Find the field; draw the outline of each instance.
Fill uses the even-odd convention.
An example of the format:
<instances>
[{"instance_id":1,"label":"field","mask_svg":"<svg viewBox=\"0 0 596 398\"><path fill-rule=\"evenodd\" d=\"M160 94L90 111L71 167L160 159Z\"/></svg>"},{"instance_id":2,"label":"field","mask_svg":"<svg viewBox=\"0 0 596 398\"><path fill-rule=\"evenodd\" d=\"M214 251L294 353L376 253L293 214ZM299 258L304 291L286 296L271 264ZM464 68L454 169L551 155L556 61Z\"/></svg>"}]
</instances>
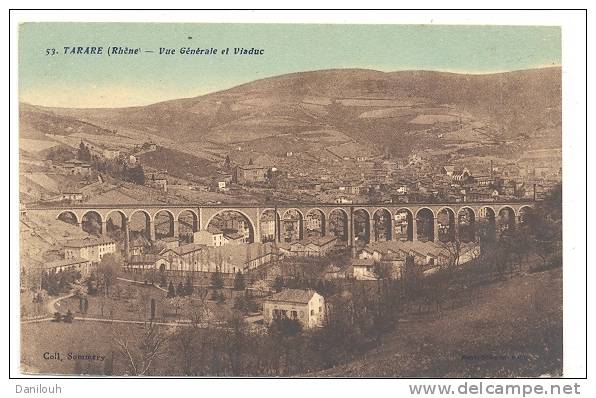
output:
<instances>
[{"instance_id":1,"label":"field","mask_svg":"<svg viewBox=\"0 0 596 398\"><path fill-rule=\"evenodd\" d=\"M59 143L54 141L44 140L40 140L24 138L20 138L19 143L19 148L26 151L31 152L39 152L53 147L59 145Z\"/></svg>"},{"instance_id":2,"label":"field","mask_svg":"<svg viewBox=\"0 0 596 398\"><path fill-rule=\"evenodd\" d=\"M88 296L89 306L86 314L80 312L78 298L73 297L60 301L57 307L60 312L65 313L69 310L74 313L76 318L95 318L120 320L145 321L150 320L150 301L154 298L156 306L156 320L160 322L184 321L190 319L192 315L192 309L197 307L200 301L198 288L193 296L187 297L173 301L166 298L166 292L152 285L133 284L120 281L113 288L108 297L98 296ZM210 301L208 296L205 304L212 314L225 315L230 313L235 293L229 289L221 289L226 301L220 304Z\"/></svg>"}]
</instances>

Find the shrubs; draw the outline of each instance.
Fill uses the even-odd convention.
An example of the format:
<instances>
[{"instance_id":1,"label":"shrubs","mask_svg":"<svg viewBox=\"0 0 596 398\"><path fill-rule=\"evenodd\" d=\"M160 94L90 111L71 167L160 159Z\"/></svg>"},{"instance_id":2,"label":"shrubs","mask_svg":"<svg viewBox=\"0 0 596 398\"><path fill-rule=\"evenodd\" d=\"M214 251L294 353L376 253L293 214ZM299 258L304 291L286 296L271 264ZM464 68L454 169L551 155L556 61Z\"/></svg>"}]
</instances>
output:
<instances>
[{"instance_id":1,"label":"shrubs","mask_svg":"<svg viewBox=\"0 0 596 398\"><path fill-rule=\"evenodd\" d=\"M212 274L211 279L211 284L214 289L220 289L224 287L224 281L220 271L218 270Z\"/></svg>"},{"instance_id":2,"label":"shrubs","mask_svg":"<svg viewBox=\"0 0 596 398\"><path fill-rule=\"evenodd\" d=\"M41 278L41 288L47 291L49 295L53 296L70 291L73 283L81 278L81 273L77 271L67 270L69 271L50 272L50 273L43 271Z\"/></svg>"},{"instance_id":3,"label":"shrubs","mask_svg":"<svg viewBox=\"0 0 596 398\"><path fill-rule=\"evenodd\" d=\"M254 313L259 311L259 306L255 300L247 293L241 296L237 296L234 300L233 308L242 312L243 314Z\"/></svg>"},{"instance_id":4,"label":"shrubs","mask_svg":"<svg viewBox=\"0 0 596 398\"><path fill-rule=\"evenodd\" d=\"M244 290L246 286L245 282L244 275L238 271L235 276L234 283L234 290Z\"/></svg>"},{"instance_id":5,"label":"shrubs","mask_svg":"<svg viewBox=\"0 0 596 398\"><path fill-rule=\"evenodd\" d=\"M217 290L213 290L210 298L211 300L216 301L216 303L220 304L225 302L225 297L223 293Z\"/></svg>"},{"instance_id":6,"label":"shrubs","mask_svg":"<svg viewBox=\"0 0 596 398\"><path fill-rule=\"evenodd\" d=\"M53 322L59 322L72 323L74 319L74 315L69 309L66 314L62 315L58 310L54 314Z\"/></svg>"},{"instance_id":7,"label":"shrubs","mask_svg":"<svg viewBox=\"0 0 596 398\"><path fill-rule=\"evenodd\" d=\"M191 277L187 277L185 285L180 281L175 288L171 280L168 285L167 298L182 297L191 296L194 291L194 287L190 278Z\"/></svg>"}]
</instances>

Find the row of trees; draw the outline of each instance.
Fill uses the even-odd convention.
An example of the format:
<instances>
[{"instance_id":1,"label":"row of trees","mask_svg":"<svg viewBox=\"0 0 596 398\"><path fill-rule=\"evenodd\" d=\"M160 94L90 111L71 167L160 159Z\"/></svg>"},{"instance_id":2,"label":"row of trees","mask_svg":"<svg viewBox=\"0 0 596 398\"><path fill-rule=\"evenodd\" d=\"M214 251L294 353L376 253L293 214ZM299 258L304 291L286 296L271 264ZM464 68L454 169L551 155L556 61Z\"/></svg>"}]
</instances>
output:
<instances>
[{"instance_id":1,"label":"row of trees","mask_svg":"<svg viewBox=\"0 0 596 398\"><path fill-rule=\"evenodd\" d=\"M41 289L47 291L48 294L54 296L70 291L74 283L81 278L81 272L74 270L64 270L66 271L52 272L43 271L41 274Z\"/></svg>"},{"instance_id":2,"label":"row of trees","mask_svg":"<svg viewBox=\"0 0 596 398\"><path fill-rule=\"evenodd\" d=\"M170 280L168 287L167 298L173 298L179 296L179 297L192 296L194 288L191 278L188 276L186 279L185 283L179 282L175 289L174 284Z\"/></svg>"}]
</instances>

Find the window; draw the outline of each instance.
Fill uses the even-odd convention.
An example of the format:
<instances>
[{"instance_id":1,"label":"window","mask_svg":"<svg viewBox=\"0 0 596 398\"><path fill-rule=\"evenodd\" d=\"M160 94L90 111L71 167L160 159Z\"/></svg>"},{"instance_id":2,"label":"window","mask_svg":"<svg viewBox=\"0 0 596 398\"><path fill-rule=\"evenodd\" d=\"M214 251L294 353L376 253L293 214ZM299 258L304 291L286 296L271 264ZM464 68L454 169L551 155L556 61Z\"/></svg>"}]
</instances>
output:
<instances>
[{"instance_id":1,"label":"window","mask_svg":"<svg viewBox=\"0 0 596 398\"><path fill-rule=\"evenodd\" d=\"M291 312L291 318L293 319L297 319L298 314L297 311L293 310Z\"/></svg>"},{"instance_id":2,"label":"window","mask_svg":"<svg viewBox=\"0 0 596 398\"><path fill-rule=\"evenodd\" d=\"M312 309L310 313L311 316L314 316L315 314L314 309Z\"/></svg>"}]
</instances>

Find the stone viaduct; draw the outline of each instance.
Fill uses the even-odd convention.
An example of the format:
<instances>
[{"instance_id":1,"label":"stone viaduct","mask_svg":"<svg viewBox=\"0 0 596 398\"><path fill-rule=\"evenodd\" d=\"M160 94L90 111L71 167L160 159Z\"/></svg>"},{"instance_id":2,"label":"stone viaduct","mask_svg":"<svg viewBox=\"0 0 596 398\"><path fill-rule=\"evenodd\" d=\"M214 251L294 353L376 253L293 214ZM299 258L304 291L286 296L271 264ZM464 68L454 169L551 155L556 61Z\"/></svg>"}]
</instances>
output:
<instances>
[{"instance_id":1,"label":"stone viaduct","mask_svg":"<svg viewBox=\"0 0 596 398\"><path fill-rule=\"evenodd\" d=\"M86 204L51 206L40 205L29 206L24 210L28 213L40 213L58 219L67 216L74 223L82 225L84 219L92 215L101 225L101 233L107 233L107 224L109 219L117 214L126 235L125 245L128 246L129 234L129 221L138 212L146 218L146 234L151 242L156 238L156 219L159 214L167 215L170 221L170 236L179 236L181 214L185 214L187 219L192 218L192 231L204 230L216 216L230 212L241 214L250 228L250 242L262 242L262 221L267 218L269 226L274 225L274 240L281 241L285 223L289 222L298 223L301 237L305 220L315 214L320 226L320 235L338 234L338 230L342 231L340 238L350 246L354 245L356 239L363 236L369 241L377 240L381 235L387 240L395 239L394 235L396 224L400 223L403 227L405 234L401 239L414 240L438 240L447 230L448 240L457 237L464 226L471 231L473 240L476 223L481 220L487 221L496 227L497 223L506 224L510 229L523 220L524 214L532 209L535 203L531 201L512 202L413 203L401 204L306 204L302 203L270 205L228 204L209 205L197 204L170 204L100 205ZM331 225L332 219L343 221L343 227L339 229ZM291 215L293 220L287 219Z\"/></svg>"}]
</instances>

